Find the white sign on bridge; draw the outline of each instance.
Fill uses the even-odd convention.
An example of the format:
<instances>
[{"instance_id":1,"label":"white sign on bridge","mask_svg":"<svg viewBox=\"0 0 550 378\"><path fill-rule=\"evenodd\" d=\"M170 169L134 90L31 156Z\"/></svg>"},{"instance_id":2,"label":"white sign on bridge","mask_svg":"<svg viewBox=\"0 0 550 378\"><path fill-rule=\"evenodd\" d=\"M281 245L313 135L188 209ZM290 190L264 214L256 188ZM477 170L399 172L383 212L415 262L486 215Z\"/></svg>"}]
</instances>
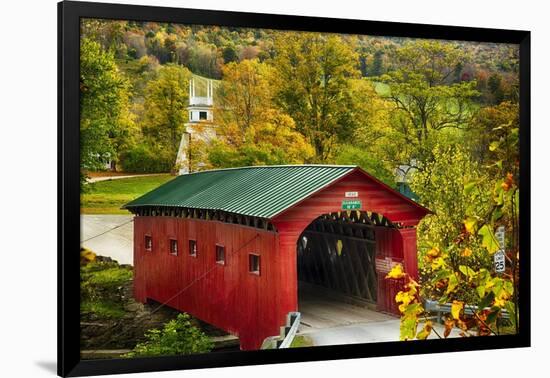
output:
<instances>
[{"instance_id":1,"label":"white sign on bridge","mask_svg":"<svg viewBox=\"0 0 550 378\"><path fill-rule=\"evenodd\" d=\"M389 273L393 267L400 263L393 261L392 257L376 257L375 260L375 268L378 273Z\"/></svg>"}]
</instances>

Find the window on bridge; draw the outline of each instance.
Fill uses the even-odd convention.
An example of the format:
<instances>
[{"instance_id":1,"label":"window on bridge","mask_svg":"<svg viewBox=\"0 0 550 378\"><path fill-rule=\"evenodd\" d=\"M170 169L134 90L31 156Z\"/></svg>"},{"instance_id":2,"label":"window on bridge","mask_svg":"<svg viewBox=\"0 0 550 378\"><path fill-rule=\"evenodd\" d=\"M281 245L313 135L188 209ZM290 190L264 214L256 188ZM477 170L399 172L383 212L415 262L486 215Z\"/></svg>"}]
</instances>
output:
<instances>
[{"instance_id":1,"label":"window on bridge","mask_svg":"<svg viewBox=\"0 0 550 378\"><path fill-rule=\"evenodd\" d=\"M258 275L260 275L260 256L256 254L249 254L249 272Z\"/></svg>"},{"instance_id":2,"label":"window on bridge","mask_svg":"<svg viewBox=\"0 0 550 378\"><path fill-rule=\"evenodd\" d=\"M178 256L178 244L176 239L170 239L169 242L170 250L170 254Z\"/></svg>"},{"instance_id":3,"label":"window on bridge","mask_svg":"<svg viewBox=\"0 0 550 378\"><path fill-rule=\"evenodd\" d=\"M216 263L223 265L225 265L225 247L220 245L216 245Z\"/></svg>"},{"instance_id":4,"label":"window on bridge","mask_svg":"<svg viewBox=\"0 0 550 378\"><path fill-rule=\"evenodd\" d=\"M189 255L195 257L197 257L197 244L196 240L189 240Z\"/></svg>"}]
</instances>

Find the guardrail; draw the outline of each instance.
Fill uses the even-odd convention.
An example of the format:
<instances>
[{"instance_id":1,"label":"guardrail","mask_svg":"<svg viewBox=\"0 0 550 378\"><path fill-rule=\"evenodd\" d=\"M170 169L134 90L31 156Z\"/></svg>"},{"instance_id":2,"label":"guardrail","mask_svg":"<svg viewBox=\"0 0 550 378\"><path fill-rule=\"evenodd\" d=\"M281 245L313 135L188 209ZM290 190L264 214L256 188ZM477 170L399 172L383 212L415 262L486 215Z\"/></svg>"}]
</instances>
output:
<instances>
[{"instance_id":1,"label":"guardrail","mask_svg":"<svg viewBox=\"0 0 550 378\"><path fill-rule=\"evenodd\" d=\"M443 323L442 314L446 313L450 313L452 305L451 303L447 303L441 304L437 301L429 300L425 300L425 310L429 312L437 312L437 319L439 323ZM464 313L468 315L474 315L474 313L478 311L478 306L465 304L464 307ZM501 313L502 318L509 319L509 314L507 310L503 309L502 308ZM490 307L486 307L485 310L490 310Z\"/></svg>"},{"instance_id":2,"label":"guardrail","mask_svg":"<svg viewBox=\"0 0 550 378\"><path fill-rule=\"evenodd\" d=\"M278 336L271 336L266 338L262 344L261 349L280 349L289 348L296 335L301 320L301 316L300 312L289 312L287 315L286 325L281 328L281 334Z\"/></svg>"}]
</instances>

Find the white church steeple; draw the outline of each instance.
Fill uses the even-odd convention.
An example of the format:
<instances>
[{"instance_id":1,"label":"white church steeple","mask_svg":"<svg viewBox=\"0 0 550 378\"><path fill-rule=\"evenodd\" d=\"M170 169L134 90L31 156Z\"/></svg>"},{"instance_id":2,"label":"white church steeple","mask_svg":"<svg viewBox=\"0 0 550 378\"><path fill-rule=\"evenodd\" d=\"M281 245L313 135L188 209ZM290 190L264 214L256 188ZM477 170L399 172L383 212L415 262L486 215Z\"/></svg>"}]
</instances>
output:
<instances>
[{"instance_id":1,"label":"white church steeple","mask_svg":"<svg viewBox=\"0 0 550 378\"><path fill-rule=\"evenodd\" d=\"M213 123L214 119L213 109L214 89L213 80L206 78L206 93L198 93L198 89L195 84L195 77L189 80L189 106L187 107L189 119L185 126L185 130L182 136L176 160L176 164L179 174L187 174L192 170L191 166L199 167L205 163L195 162L191 163L190 151L191 143L198 140L209 143L212 139L216 138L216 128ZM197 80L205 80L201 78Z\"/></svg>"}]
</instances>

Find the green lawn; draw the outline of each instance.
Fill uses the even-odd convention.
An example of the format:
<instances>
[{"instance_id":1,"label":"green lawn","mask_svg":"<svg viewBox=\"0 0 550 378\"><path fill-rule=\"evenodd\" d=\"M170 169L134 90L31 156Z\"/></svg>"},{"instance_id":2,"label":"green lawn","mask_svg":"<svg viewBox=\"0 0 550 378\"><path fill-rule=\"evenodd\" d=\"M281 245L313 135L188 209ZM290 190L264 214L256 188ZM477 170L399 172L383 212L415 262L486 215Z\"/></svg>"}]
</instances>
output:
<instances>
[{"instance_id":1,"label":"green lawn","mask_svg":"<svg viewBox=\"0 0 550 378\"><path fill-rule=\"evenodd\" d=\"M81 194L81 214L129 214L128 210L121 210L120 207L126 203L144 194L149 191L174 178L175 177L168 174L163 174L156 176L149 176L100 181L95 183L89 184L89 192Z\"/></svg>"},{"instance_id":2,"label":"green lawn","mask_svg":"<svg viewBox=\"0 0 550 378\"><path fill-rule=\"evenodd\" d=\"M80 306L81 314L86 316L91 314L103 318L121 318L125 315L123 291L121 288L132 284L133 271L128 267L122 267L113 262L108 262L94 261L80 267L80 281L81 299ZM85 251L81 250L81 255Z\"/></svg>"},{"instance_id":3,"label":"green lawn","mask_svg":"<svg viewBox=\"0 0 550 378\"><path fill-rule=\"evenodd\" d=\"M308 336L302 335L296 335L293 340L290 346L290 348L310 347L313 346L313 342Z\"/></svg>"}]
</instances>

